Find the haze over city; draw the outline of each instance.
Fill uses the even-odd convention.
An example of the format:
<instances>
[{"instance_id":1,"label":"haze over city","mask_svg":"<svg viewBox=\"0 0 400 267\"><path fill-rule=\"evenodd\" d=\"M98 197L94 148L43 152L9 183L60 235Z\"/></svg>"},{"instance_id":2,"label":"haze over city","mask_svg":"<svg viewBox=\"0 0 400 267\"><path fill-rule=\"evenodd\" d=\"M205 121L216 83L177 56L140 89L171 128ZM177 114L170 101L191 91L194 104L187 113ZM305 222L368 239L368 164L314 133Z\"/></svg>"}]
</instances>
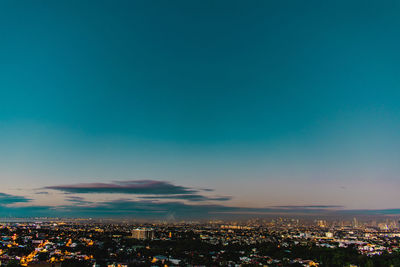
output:
<instances>
[{"instance_id":1,"label":"haze over city","mask_svg":"<svg viewBox=\"0 0 400 267\"><path fill-rule=\"evenodd\" d=\"M0 1L0 217L64 217L198 219L277 214L326 215L360 214L367 215L400 215L400 74L400 2L396 1L195 1L44 1Z\"/></svg>"}]
</instances>

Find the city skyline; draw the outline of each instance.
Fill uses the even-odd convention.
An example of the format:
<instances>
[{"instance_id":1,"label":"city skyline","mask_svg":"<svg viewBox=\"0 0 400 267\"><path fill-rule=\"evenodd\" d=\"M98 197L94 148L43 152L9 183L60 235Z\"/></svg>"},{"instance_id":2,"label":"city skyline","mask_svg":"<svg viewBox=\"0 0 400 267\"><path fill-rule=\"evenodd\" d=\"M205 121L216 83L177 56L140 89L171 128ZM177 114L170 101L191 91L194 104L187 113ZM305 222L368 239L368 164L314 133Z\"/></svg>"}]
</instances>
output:
<instances>
[{"instance_id":1,"label":"city skyline","mask_svg":"<svg viewBox=\"0 0 400 267\"><path fill-rule=\"evenodd\" d=\"M172 219L185 218L212 218L220 216L280 214L345 214L400 215L400 174L400 51L400 4L395 1L306 1L256 1L248 3L241 1L99 1L45 1L38 2L1 1L0 6L0 136L0 216L130 217Z\"/></svg>"}]
</instances>

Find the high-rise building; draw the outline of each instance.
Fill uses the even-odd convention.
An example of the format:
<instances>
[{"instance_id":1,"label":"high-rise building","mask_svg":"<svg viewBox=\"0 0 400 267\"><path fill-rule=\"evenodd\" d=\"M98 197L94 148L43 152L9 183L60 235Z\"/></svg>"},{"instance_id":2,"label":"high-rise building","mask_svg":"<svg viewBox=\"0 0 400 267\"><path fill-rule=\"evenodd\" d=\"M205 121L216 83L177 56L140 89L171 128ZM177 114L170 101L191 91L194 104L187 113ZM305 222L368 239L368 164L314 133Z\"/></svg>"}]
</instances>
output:
<instances>
[{"instance_id":1,"label":"high-rise building","mask_svg":"<svg viewBox=\"0 0 400 267\"><path fill-rule=\"evenodd\" d=\"M150 228L138 228L133 230L132 231L132 238L144 240L147 239L153 239L154 237L154 230Z\"/></svg>"},{"instance_id":2,"label":"high-rise building","mask_svg":"<svg viewBox=\"0 0 400 267\"><path fill-rule=\"evenodd\" d=\"M354 217L353 220L353 227L357 228L359 225L356 217Z\"/></svg>"},{"instance_id":3,"label":"high-rise building","mask_svg":"<svg viewBox=\"0 0 400 267\"><path fill-rule=\"evenodd\" d=\"M324 220L317 220L316 222L319 227L323 228L327 227L327 222Z\"/></svg>"}]
</instances>

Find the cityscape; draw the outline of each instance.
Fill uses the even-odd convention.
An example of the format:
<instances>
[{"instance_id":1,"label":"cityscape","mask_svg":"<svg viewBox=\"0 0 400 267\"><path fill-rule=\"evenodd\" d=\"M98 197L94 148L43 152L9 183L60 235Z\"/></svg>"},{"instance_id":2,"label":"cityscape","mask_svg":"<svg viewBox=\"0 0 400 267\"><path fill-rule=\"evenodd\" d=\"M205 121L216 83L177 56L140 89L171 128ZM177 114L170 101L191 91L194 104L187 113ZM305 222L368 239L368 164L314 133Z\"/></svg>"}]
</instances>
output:
<instances>
[{"instance_id":1,"label":"cityscape","mask_svg":"<svg viewBox=\"0 0 400 267\"><path fill-rule=\"evenodd\" d=\"M13 219L1 223L0 260L2 266L89 266L98 267L159 266L398 266L400 262L400 235L399 218L364 218L360 220L356 218L333 221L319 218L287 218L278 217L265 219L250 219L246 221L214 221L170 222L164 221L144 222L84 219L56 219L36 218L29 221Z\"/></svg>"}]
</instances>

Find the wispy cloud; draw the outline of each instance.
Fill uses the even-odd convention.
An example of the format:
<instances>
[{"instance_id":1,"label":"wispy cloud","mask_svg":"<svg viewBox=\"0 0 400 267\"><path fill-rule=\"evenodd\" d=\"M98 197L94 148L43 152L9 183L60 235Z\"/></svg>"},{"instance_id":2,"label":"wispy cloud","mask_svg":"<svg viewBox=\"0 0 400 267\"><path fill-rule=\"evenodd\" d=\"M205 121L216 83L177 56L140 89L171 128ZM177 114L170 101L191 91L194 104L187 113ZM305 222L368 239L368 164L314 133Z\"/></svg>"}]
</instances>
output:
<instances>
[{"instance_id":1,"label":"wispy cloud","mask_svg":"<svg viewBox=\"0 0 400 267\"><path fill-rule=\"evenodd\" d=\"M295 209L340 209L344 208L344 206L338 205L285 205L281 206L272 206L275 208Z\"/></svg>"},{"instance_id":2,"label":"wispy cloud","mask_svg":"<svg viewBox=\"0 0 400 267\"><path fill-rule=\"evenodd\" d=\"M68 201L78 205L84 205L93 204L93 202L91 201L86 200L83 198L79 196L69 196L65 199Z\"/></svg>"},{"instance_id":3,"label":"wispy cloud","mask_svg":"<svg viewBox=\"0 0 400 267\"><path fill-rule=\"evenodd\" d=\"M11 195L4 193L0 193L0 205L5 205L19 203L25 203L30 201L30 199L22 196L17 196Z\"/></svg>"},{"instance_id":4,"label":"wispy cloud","mask_svg":"<svg viewBox=\"0 0 400 267\"><path fill-rule=\"evenodd\" d=\"M35 194L40 195L47 195L50 193L46 191L41 191L39 192L35 192Z\"/></svg>"},{"instance_id":5,"label":"wispy cloud","mask_svg":"<svg viewBox=\"0 0 400 267\"><path fill-rule=\"evenodd\" d=\"M161 195L153 196L143 196L138 198L145 199L154 199L152 200L161 199L171 199L182 200L186 200L194 202L205 201L227 201L232 199L232 197L228 196L209 197L197 194L190 194L186 195L167 195L159 196Z\"/></svg>"}]
</instances>

